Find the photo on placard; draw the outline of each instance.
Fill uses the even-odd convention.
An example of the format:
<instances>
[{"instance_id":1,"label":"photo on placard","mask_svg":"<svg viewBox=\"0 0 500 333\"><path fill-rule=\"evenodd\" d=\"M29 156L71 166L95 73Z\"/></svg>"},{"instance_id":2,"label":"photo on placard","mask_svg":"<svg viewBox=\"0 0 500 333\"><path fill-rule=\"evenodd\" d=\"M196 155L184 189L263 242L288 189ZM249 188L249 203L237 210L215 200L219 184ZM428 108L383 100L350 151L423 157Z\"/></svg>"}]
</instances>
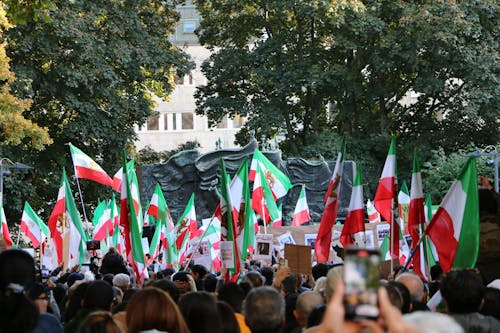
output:
<instances>
[{"instance_id":1,"label":"photo on placard","mask_svg":"<svg viewBox=\"0 0 500 333\"><path fill-rule=\"evenodd\" d=\"M270 261L272 257L272 249L273 235L271 234L257 234L256 237L256 245L254 259L259 260L263 260Z\"/></svg>"},{"instance_id":2,"label":"photo on placard","mask_svg":"<svg viewBox=\"0 0 500 333\"><path fill-rule=\"evenodd\" d=\"M220 243L221 259L222 263L225 268L234 268L233 247L233 242L231 241L221 241Z\"/></svg>"},{"instance_id":3,"label":"photo on placard","mask_svg":"<svg viewBox=\"0 0 500 333\"><path fill-rule=\"evenodd\" d=\"M366 230L365 233L365 247L368 249L375 249L374 233L373 230Z\"/></svg>"},{"instance_id":4,"label":"photo on placard","mask_svg":"<svg viewBox=\"0 0 500 333\"><path fill-rule=\"evenodd\" d=\"M314 248L315 243L317 236L316 232L315 234L304 234L304 244L312 248Z\"/></svg>"},{"instance_id":5,"label":"photo on placard","mask_svg":"<svg viewBox=\"0 0 500 333\"><path fill-rule=\"evenodd\" d=\"M279 236L277 239L280 245L280 246L284 246L286 244L296 244L294 239L292 235L288 230L287 232Z\"/></svg>"}]
</instances>

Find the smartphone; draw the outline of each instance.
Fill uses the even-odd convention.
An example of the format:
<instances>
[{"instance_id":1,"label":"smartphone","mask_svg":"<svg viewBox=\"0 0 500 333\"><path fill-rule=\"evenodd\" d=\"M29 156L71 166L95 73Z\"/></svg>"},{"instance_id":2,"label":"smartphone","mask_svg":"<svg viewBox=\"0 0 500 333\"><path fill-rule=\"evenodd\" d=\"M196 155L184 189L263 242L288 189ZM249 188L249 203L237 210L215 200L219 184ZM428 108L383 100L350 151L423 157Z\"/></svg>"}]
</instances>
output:
<instances>
[{"instance_id":1,"label":"smartphone","mask_svg":"<svg viewBox=\"0 0 500 333\"><path fill-rule=\"evenodd\" d=\"M379 266L380 258L379 251L370 249L355 247L350 247L345 250L344 265L344 282L345 286L344 297L345 317L350 320L377 319L379 315L379 311L377 297L377 293L379 285Z\"/></svg>"}]
</instances>

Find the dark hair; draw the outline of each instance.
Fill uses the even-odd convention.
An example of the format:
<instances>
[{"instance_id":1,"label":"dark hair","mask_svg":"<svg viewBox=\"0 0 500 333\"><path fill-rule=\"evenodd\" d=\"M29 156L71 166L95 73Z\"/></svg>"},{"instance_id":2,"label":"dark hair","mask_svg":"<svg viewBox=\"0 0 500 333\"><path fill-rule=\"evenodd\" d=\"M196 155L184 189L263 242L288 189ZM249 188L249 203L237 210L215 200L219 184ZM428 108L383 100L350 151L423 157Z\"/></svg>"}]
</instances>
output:
<instances>
[{"instance_id":1,"label":"dark hair","mask_svg":"<svg viewBox=\"0 0 500 333\"><path fill-rule=\"evenodd\" d=\"M215 275L211 273L207 273L203 278L203 280L204 290L208 292L215 292L217 287L217 280L218 282L216 275Z\"/></svg>"},{"instance_id":2,"label":"dark hair","mask_svg":"<svg viewBox=\"0 0 500 333\"><path fill-rule=\"evenodd\" d=\"M262 275L265 279L264 285L266 285L271 286L273 282L274 276L274 270L272 267L268 266L265 266L260 269L261 276Z\"/></svg>"},{"instance_id":3,"label":"dark hair","mask_svg":"<svg viewBox=\"0 0 500 333\"><path fill-rule=\"evenodd\" d=\"M180 293L179 289L174 282L171 281L166 279L161 279L159 280L153 281L150 285L151 287L155 287L167 292L175 303L178 303Z\"/></svg>"},{"instance_id":4,"label":"dark hair","mask_svg":"<svg viewBox=\"0 0 500 333\"><path fill-rule=\"evenodd\" d=\"M245 297L245 294L242 288L236 283L232 282L228 282L223 284L219 290L218 295L219 300L227 302L232 308L234 312L241 313L242 305L243 301Z\"/></svg>"},{"instance_id":5,"label":"dark hair","mask_svg":"<svg viewBox=\"0 0 500 333\"><path fill-rule=\"evenodd\" d=\"M217 311L216 302L213 296L206 292L203 291L199 292L188 292L182 296L182 297L179 301L179 308L185 320L190 331L194 333L212 333L210 332L218 333L222 332L222 323Z\"/></svg>"},{"instance_id":6,"label":"dark hair","mask_svg":"<svg viewBox=\"0 0 500 333\"><path fill-rule=\"evenodd\" d=\"M325 276L326 277L328 273L329 269L329 265L323 263L319 263L312 267L311 272L312 276L315 281L321 277Z\"/></svg>"},{"instance_id":7,"label":"dark hair","mask_svg":"<svg viewBox=\"0 0 500 333\"><path fill-rule=\"evenodd\" d=\"M172 276L172 281L190 282L188 275L190 275L188 272L184 271L180 271L176 273Z\"/></svg>"},{"instance_id":8,"label":"dark hair","mask_svg":"<svg viewBox=\"0 0 500 333\"><path fill-rule=\"evenodd\" d=\"M119 313L117 312L125 311L128 303L131 298L138 290L137 288L129 288L123 293L122 302L116 306L113 307L112 312L114 314Z\"/></svg>"},{"instance_id":9,"label":"dark hair","mask_svg":"<svg viewBox=\"0 0 500 333\"><path fill-rule=\"evenodd\" d=\"M257 271L250 271L245 274L244 279L245 277L252 286L253 287L259 287L263 285L264 284L264 280L262 275Z\"/></svg>"},{"instance_id":10,"label":"dark hair","mask_svg":"<svg viewBox=\"0 0 500 333\"><path fill-rule=\"evenodd\" d=\"M480 311L481 314L494 317L500 320L500 290L495 288L489 287L485 289L484 301Z\"/></svg>"},{"instance_id":11,"label":"dark hair","mask_svg":"<svg viewBox=\"0 0 500 333\"><path fill-rule=\"evenodd\" d=\"M222 333L240 333L240 328L237 320L234 313L233 309L225 302L218 301L216 304L218 313L221 319L222 327Z\"/></svg>"},{"instance_id":12,"label":"dark hair","mask_svg":"<svg viewBox=\"0 0 500 333\"><path fill-rule=\"evenodd\" d=\"M325 304L321 304L321 305L316 306L311 312L308 318L307 324L307 328L319 325L322 321L326 310L326 306Z\"/></svg>"},{"instance_id":13,"label":"dark hair","mask_svg":"<svg viewBox=\"0 0 500 333\"><path fill-rule=\"evenodd\" d=\"M83 282L75 287L75 289L68 293L68 300L66 310L64 314L64 321L69 322L76 314L80 310L82 306L82 301L89 284L88 282Z\"/></svg>"},{"instance_id":14,"label":"dark hair","mask_svg":"<svg viewBox=\"0 0 500 333\"><path fill-rule=\"evenodd\" d=\"M295 274L291 274L284 278L281 284L281 287L285 295L297 293L298 292L297 283L297 277Z\"/></svg>"},{"instance_id":15,"label":"dark hair","mask_svg":"<svg viewBox=\"0 0 500 333\"><path fill-rule=\"evenodd\" d=\"M25 296L24 291L32 286L35 280L35 268L33 258L25 251L14 249L9 249L0 253L0 324L4 332L31 332L36 325L39 315L39 311L36 305Z\"/></svg>"},{"instance_id":16,"label":"dark hair","mask_svg":"<svg viewBox=\"0 0 500 333\"><path fill-rule=\"evenodd\" d=\"M437 263L431 267L430 270L431 280L440 280L442 276L443 272L441 267L439 263Z\"/></svg>"},{"instance_id":17,"label":"dark hair","mask_svg":"<svg viewBox=\"0 0 500 333\"><path fill-rule=\"evenodd\" d=\"M88 287L84 295L83 302L83 306L86 308L97 309L107 311L109 311L114 300L116 296L112 286L108 282L101 280L96 280L89 283Z\"/></svg>"},{"instance_id":18,"label":"dark hair","mask_svg":"<svg viewBox=\"0 0 500 333\"><path fill-rule=\"evenodd\" d=\"M402 311L404 303L403 297L401 293L398 288L399 287L396 287L394 281L393 283L389 283L383 284L382 285L386 290L387 294L392 305L399 309L401 311Z\"/></svg>"},{"instance_id":19,"label":"dark hair","mask_svg":"<svg viewBox=\"0 0 500 333\"><path fill-rule=\"evenodd\" d=\"M80 333L125 333L124 329L115 321L110 313L106 311L96 311L87 315L85 319L81 323L77 332Z\"/></svg>"},{"instance_id":20,"label":"dark hair","mask_svg":"<svg viewBox=\"0 0 500 333\"><path fill-rule=\"evenodd\" d=\"M190 269L192 273L196 273L198 274L200 279L202 279L208 272L207 268L205 266L197 264L194 264Z\"/></svg>"},{"instance_id":21,"label":"dark hair","mask_svg":"<svg viewBox=\"0 0 500 333\"><path fill-rule=\"evenodd\" d=\"M403 304L402 302L401 312L404 314L409 313L411 309L411 305L412 303L411 299L411 295L408 289L405 285L400 282L396 281L389 281L387 285L395 287L400 294L402 298Z\"/></svg>"},{"instance_id":22,"label":"dark hair","mask_svg":"<svg viewBox=\"0 0 500 333\"><path fill-rule=\"evenodd\" d=\"M281 329L285 311L285 303L283 298L274 287L267 286L253 288L248 294L243 303L242 313L245 318L245 322L253 333L264 332L276 332Z\"/></svg>"},{"instance_id":23,"label":"dark hair","mask_svg":"<svg viewBox=\"0 0 500 333\"><path fill-rule=\"evenodd\" d=\"M169 278L175 273L175 269L171 268L167 268L162 270L157 273L157 279Z\"/></svg>"},{"instance_id":24,"label":"dark hair","mask_svg":"<svg viewBox=\"0 0 500 333\"><path fill-rule=\"evenodd\" d=\"M444 274L441 283L440 290L443 298L446 302L449 313L470 313L479 311L479 308L484 295L485 289L482 279L477 270L464 269L460 270L453 270Z\"/></svg>"}]
</instances>

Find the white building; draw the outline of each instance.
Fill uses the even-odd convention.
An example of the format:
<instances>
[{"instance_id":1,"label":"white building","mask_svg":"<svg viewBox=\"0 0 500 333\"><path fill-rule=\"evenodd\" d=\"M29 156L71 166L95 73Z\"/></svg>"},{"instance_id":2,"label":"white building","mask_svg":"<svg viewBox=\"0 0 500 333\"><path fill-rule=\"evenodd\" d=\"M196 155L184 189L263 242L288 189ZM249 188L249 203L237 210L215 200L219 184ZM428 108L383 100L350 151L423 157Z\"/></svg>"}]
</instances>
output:
<instances>
[{"instance_id":1,"label":"white building","mask_svg":"<svg viewBox=\"0 0 500 333\"><path fill-rule=\"evenodd\" d=\"M186 5L179 6L180 20L177 25L174 33L170 38L173 44L181 48L190 55L196 66L189 74L182 78L176 78L176 88L171 95L169 101L157 100L157 104L154 110L157 114L149 118L146 124L135 129L139 139L134 143L137 150L150 146L154 150L159 152L176 149L179 145L189 141L196 141L201 145L200 152L204 153L215 150L216 141L220 140L222 148L232 148L237 146L234 144L235 136L242 124L242 119L225 119L215 128L209 128L207 116L199 116L195 114L195 101L194 94L197 86L206 84L206 79L201 71L201 63L209 57L210 53L207 49L200 45L194 31L198 27L201 18L194 5L188 0Z\"/></svg>"}]
</instances>

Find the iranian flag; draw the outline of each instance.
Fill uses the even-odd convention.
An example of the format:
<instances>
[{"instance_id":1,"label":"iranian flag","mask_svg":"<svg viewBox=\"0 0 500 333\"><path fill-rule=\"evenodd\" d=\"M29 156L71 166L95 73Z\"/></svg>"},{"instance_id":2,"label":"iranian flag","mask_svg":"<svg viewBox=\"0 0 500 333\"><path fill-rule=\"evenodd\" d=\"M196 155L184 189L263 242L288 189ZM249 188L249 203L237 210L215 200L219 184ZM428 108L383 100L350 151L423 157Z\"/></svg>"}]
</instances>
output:
<instances>
[{"instance_id":1,"label":"iranian flag","mask_svg":"<svg viewBox=\"0 0 500 333\"><path fill-rule=\"evenodd\" d=\"M63 170L63 175L59 189L56 203L48 221L48 224L53 241L57 252L58 264L61 264L63 261L63 242L62 233L64 217L65 207L65 170Z\"/></svg>"},{"instance_id":2,"label":"iranian flag","mask_svg":"<svg viewBox=\"0 0 500 333\"><path fill-rule=\"evenodd\" d=\"M126 255L134 270L136 277L139 282L144 278L148 278L148 273L146 265L142 241L142 226L141 210L137 210L138 204L137 198L139 197L137 181L132 159L132 164L125 163L125 154L123 160L123 168L125 171L123 173L120 206L120 225L124 228Z\"/></svg>"},{"instance_id":3,"label":"iranian flag","mask_svg":"<svg viewBox=\"0 0 500 333\"><path fill-rule=\"evenodd\" d=\"M342 176L343 165L343 161L345 153L345 138L343 138L334 169L325 198L325 205L314 247L318 263L323 263L328 261L332 236L332 229L336 221L338 208L338 204L340 196L340 188Z\"/></svg>"},{"instance_id":4,"label":"iranian flag","mask_svg":"<svg viewBox=\"0 0 500 333\"><path fill-rule=\"evenodd\" d=\"M476 161L475 157L469 157L465 165L447 193L441 204L426 230L436 247L439 256L440 264L444 272L446 272L453 268L473 268L477 259L479 247L479 210L477 176Z\"/></svg>"},{"instance_id":5,"label":"iranian flag","mask_svg":"<svg viewBox=\"0 0 500 333\"><path fill-rule=\"evenodd\" d=\"M360 246L365 246L365 228L364 219L365 215L363 193L363 188L361 180L361 169L354 167L355 173L354 180L348 213L345 220L340 237L340 241L345 249L351 244L356 244Z\"/></svg>"},{"instance_id":6,"label":"iranian flag","mask_svg":"<svg viewBox=\"0 0 500 333\"><path fill-rule=\"evenodd\" d=\"M183 213L179 219L173 230L174 237L179 257L179 263L182 264L189 254L190 244L190 240L196 236L198 228L197 224L195 207L194 202L194 192L190 198L187 204Z\"/></svg>"},{"instance_id":7,"label":"iranian flag","mask_svg":"<svg viewBox=\"0 0 500 333\"><path fill-rule=\"evenodd\" d=\"M292 226L298 226L308 222L311 220L309 212L309 209L306 196L305 185L302 185L298 200L295 207L294 214L292 222Z\"/></svg>"},{"instance_id":8,"label":"iranian flag","mask_svg":"<svg viewBox=\"0 0 500 333\"><path fill-rule=\"evenodd\" d=\"M114 226L113 221L111 215L111 208L107 201L103 201L99 203L94 212L94 216L92 221L94 225L94 239L100 241L105 239L109 233L112 233Z\"/></svg>"},{"instance_id":9,"label":"iranian flag","mask_svg":"<svg viewBox=\"0 0 500 333\"><path fill-rule=\"evenodd\" d=\"M396 142L394 134L391 138L391 142L382 173L376 192L374 200L374 205L377 210L384 219L391 224L392 252L391 254L393 259L399 258L399 224L397 216L396 218L397 209L392 209L398 206L395 199L397 194L396 157Z\"/></svg>"},{"instance_id":10,"label":"iranian flag","mask_svg":"<svg viewBox=\"0 0 500 333\"><path fill-rule=\"evenodd\" d=\"M254 181L252 196L252 207L257 214L261 215L263 222L266 224L279 218L279 213L275 198L269 185L266 173L261 168L261 164L257 164L257 172Z\"/></svg>"},{"instance_id":11,"label":"iranian flag","mask_svg":"<svg viewBox=\"0 0 500 333\"><path fill-rule=\"evenodd\" d=\"M25 202L24 208L22 216L20 225L20 229L31 241L34 249L40 246L50 234L48 226L44 224L40 217L35 213L29 203Z\"/></svg>"},{"instance_id":12,"label":"iranian flag","mask_svg":"<svg viewBox=\"0 0 500 333\"><path fill-rule=\"evenodd\" d=\"M272 227L281 227L282 225L282 205L281 203L278 207L278 216L275 221L274 219L272 222Z\"/></svg>"},{"instance_id":13,"label":"iranian flag","mask_svg":"<svg viewBox=\"0 0 500 333\"><path fill-rule=\"evenodd\" d=\"M409 191L405 180L403 182L398 195L398 211L400 227L401 227L401 231L405 231L405 224L407 227L408 221L408 215L410 204L410 191Z\"/></svg>"},{"instance_id":14,"label":"iranian flag","mask_svg":"<svg viewBox=\"0 0 500 333\"><path fill-rule=\"evenodd\" d=\"M374 208L373 204L369 198L366 205L368 218L369 219L369 223L375 223L380 222L380 215L376 209Z\"/></svg>"},{"instance_id":15,"label":"iranian flag","mask_svg":"<svg viewBox=\"0 0 500 333\"><path fill-rule=\"evenodd\" d=\"M113 187L113 181L109 175L92 159L87 155L79 149L74 146L70 142L70 151L74 166L76 178L83 178L87 179L109 186Z\"/></svg>"},{"instance_id":16,"label":"iranian flag","mask_svg":"<svg viewBox=\"0 0 500 333\"><path fill-rule=\"evenodd\" d=\"M388 235L384 236L383 240L380 246L380 256L382 261L384 261L391 260L390 249L390 241Z\"/></svg>"},{"instance_id":17,"label":"iranian flag","mask_svg":"<svg viewBox=\"0 0 500 333\"><path fill-rule=\"evenodd\" d=\"M3 206L0 206L0 220L1 218L0 225L1 233L2 237L6 244L6 248L8 249L12 247L12 241L8 227L8 226Z\"/></svg>"},{"instance_id":18,"label":"iranian flag","mask_svg":"<svg viewBox=\"0 0 500 333\"><path fill-rule=\"evenodd\" d=\"M252 160L249 175L249 181L255 181L258 173L259 168L264 175L264 178L267 182L273 195L275 200L284 197L288 191L288 190L292 188L292 185L288 177L276 166L261 152L257 149L255 149ZM255 185L254 188L255 191Z\"/></svg>"},{"instance_id":19,"label":"iranian flag","mask_svg":"<svg viewBox=\"0 0 500 333\"><path fill-rule=\"evenodd\" d=\"M122 184L121 184L123 176L123 168L121 167L114 175L112 181L112 186L114 190L120 193L122 189Z\"/></svg>"},{"instance_id":20,"label":"iranian flag","mask_svg":"<svg viewBox=\"0 0 500 333\"><path fill-rule=\"evenodd\" d=\"M161 250L160 247L161 243L166 248L168 245L168 241L167 234L171 232L174 228L173 221L170 215L166 201L162 191L160 185L157 183L148 208L147 213L150 216L155 219L155 233L152 240L149 253L154 256L157 256Z\"/></svg>"}]
</instances>

